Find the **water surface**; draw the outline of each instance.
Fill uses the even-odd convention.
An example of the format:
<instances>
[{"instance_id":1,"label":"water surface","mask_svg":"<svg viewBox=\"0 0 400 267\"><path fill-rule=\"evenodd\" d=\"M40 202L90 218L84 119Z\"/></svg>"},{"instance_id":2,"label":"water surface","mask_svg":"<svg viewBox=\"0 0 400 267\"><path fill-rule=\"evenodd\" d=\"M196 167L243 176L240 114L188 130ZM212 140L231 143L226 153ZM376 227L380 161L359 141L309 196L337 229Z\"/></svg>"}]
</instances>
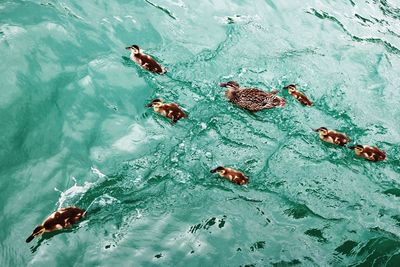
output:
<instances>
[{"instance_id":1,"label":"water surface","mask_svg":"<svg viewBox=\"0 0 400 267\"><path fill-rule=\"evenodd\" d=\"M43 1L2 0L0 4L0 140L1 266L330 266L400 266L400 182L399 178L400 104L400 4L394 0L290 1L256 0L195 0ZM285 108L251 114L228 103L218 82L236 80L245 86L256 86L268 91L295 82L316 104L311 108L304 108L285 92L280 94L288 100ZM39 238L26 245L25 240L35 226L59 206L76 205L89 210L87 218L72 230ZM354 157L352 151L323 144L310 129L323 126L346 132L354 142L378 146L387 151L388 161L372 163ZM159 60L170 71L164 76L151 75L128 61L124 47L136 43ZM177 102L187 110L190 118L174 126L144 107L155 97ZM250 177L250 185L239 187L210 174L209 169L222 164L240 169Z\"/></svg>"}]
</instances>

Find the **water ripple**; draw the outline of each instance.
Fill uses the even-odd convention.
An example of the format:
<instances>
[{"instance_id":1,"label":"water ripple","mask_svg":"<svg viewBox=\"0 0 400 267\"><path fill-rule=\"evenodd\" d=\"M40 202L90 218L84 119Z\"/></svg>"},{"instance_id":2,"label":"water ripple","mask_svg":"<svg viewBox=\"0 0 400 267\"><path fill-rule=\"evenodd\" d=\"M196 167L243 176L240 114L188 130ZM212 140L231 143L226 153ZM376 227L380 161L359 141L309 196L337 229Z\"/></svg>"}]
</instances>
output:
<instances>
[{"instance_id":1,"label":"water ripple","mask_svg":"<svg viewBox=\"0 0 400 267\"><path fill-rule=\"evenodd\" d=\"M368 37L361 37L354 35L348 30L346 28L337 18L324 11L317 11L316 9L312 8L311 7L311 11L307 11L307 13L312 14L321 19L327 19L333 22L339 26L346 34L352 38L352 40L359 42L366 42L383 45L386 49L389 52L395 54L400 54L400 49L393 45L389 42L380 38Z\"/></svg>"}]
</instances>

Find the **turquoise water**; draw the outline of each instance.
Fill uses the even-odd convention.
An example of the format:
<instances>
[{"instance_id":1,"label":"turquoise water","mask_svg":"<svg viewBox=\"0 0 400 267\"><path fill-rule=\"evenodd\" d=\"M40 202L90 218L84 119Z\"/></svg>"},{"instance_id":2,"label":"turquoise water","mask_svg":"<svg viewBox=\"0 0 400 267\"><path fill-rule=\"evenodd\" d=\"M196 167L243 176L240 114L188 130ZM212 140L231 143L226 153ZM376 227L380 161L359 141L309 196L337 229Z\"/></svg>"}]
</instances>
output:
<instances>
[{"instance_id":1,"label":"turquoise water","mask_svg":"<svg viewBox=\"0 0 400 267\"><path fill-rule=\"evenodd\" d=\"M399 177L400 109L399 71L400 65L400 4L395 0L290 1L234 0L196 1L192 0L106 1L15 1L2 0L0 4L0 129L1 247L0 266L336 266L400 266L400 181ZM316 104L311 108L304 108L285 92L279 94L287 99L287 107L251 114L237 108L227 101L218 83L235 79L244 86L256 86L268 91L295 82ZM74 204L88 210L88 217L71 230L38 238L28 245L25 240L36 225L57 208ZM387 152L388 158L385 162L373 163L355 157L352 151L322 143L311 129L321 126L344 131L355 142L378 146ZM137 43L170 71L164 76L152 75L128 61L125 46ZM177 102L188 111L190 117L173 125L144 106L155 97ZM243 170L250 178L249 186L239 187L208 172L219 164Z\"/></svg>"}]
</instances>

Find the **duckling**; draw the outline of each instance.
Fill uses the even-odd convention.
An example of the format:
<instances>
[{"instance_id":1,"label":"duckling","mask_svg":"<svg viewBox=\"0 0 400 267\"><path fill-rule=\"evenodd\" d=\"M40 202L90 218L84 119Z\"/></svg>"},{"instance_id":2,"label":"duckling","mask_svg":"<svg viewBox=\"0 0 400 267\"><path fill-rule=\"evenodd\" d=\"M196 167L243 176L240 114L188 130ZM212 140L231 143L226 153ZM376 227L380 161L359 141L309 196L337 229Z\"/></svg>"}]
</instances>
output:
<instances>
[{"instance_id":1,"label":"duckling","mask_svg":"<svg viewBox=\"0 0 400 267\"><path fill-rule=\"evenodd\" d=\"M265 92L259 89L255 88L241 88L237 82L233 81L228 81L230 82L220 84L221 87L226 87L227 89L225 95L230 101L242 108L253 112L262 111L260 110L284 106L286 101L282 98L277 96L278 90L270 92Z\"/></svg>"},{"instance_id":2,"label":"duckling","mask_svg":"<svg viewBox=\"0 0 400 267\"><path fill-rule=\"evenodd\" d=\"M345 134L331 130L329 130L325 127L321 127L319 128L314 130L314 131L319 133L320 139L324 141L329 143L334 144L341 146L345 146L350 140Z\"/></svg>"},{"instance_id":3,"label":"duckling","mask_svg":"<svg viewBox=\"0 0 400 267\"><path fill-rule=\"evenodd\" d=\"M51 232L71 227L71 225L76 223L79 220L85 215L85 210L75 207L65 207L67 208L62 208L52 213L49 217L45 219L43 223L35 228L30 236L26 240L27 243L31 242L35 237L41 235L46 232Z\"/></svg>"},{"instance_id":4,"label":"duckling","mask_svg":"<svg viewBox=\"0 0 400 267\"><path fill-rule=\"evenodd\" d=\"M226 178L227 179L233 183L235 183L239 185L243 185L248 183L249 179L241 172L230 168L227 168L220 166L210 171L212 173L217 173L222 177Z\"/></svg>"},{"instance_id":5,"label":"duckling","mask_svg":"<svg viewBox=\"0 0 400 267\"><path fill-rule=\"evenodd\" d=\"M182 118L187 118L188 116L184 111L184 110L174 103L171 103L165 104L162 99L154 99L153 101L149 103L146 107L153 107L154 111L161 114L161 115L170 119L171 119L173 124L174 124L179 120Z\"/></svg>"},{"instance_id":6,"label":"duckling","mask_svg":"<svg viewBox=\"0 0 400 267\"><path fill-rule=\"evenodd\" d=\"M149 71L160 74L164 74L168 71L150 56L142 52L138 45L132 45L127 47L126 48L126 49L131 51L131 55L130 56L131 60L138 64L139 65L143 68Z\"/></svg>"},{"instance_id":7,"label":"duckling","mask_svg":"<svg viewBox=\"0 0 400 267\"><path fill-rule=\"evenodd\" d=\"M291 84L287 86L282 89L287 89L290 95L291 95L303 105L306 106L312 106L313 104L303 93L298 90L297 89L296 85L292 84Z\"/></svg>"},{"instance_id":8,"label":"duckling","mask_svg":"<svg viewBox=\"0 0 400 267\"><path fill-rule=\"evenodd\" d=\"M381 161L386 159L386 153L378 148L376 147L371 146L355 145L348 148L354 150L356 155L370 161Z\"/></svg>"}]
</instances>

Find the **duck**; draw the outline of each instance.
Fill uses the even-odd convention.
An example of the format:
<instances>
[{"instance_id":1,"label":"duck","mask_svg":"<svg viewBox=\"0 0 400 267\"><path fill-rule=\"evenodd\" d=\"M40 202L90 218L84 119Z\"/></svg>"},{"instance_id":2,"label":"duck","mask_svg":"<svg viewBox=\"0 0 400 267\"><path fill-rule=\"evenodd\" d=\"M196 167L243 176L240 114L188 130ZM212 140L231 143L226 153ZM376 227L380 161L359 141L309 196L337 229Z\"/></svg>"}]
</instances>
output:
<instances>
[{"instance_id":1,"label":"duck","mask_svg":"<svg viewBox=\"0 0 400 267\"><path fill-rule=\"evenodd\" d=\"M143 68L151 72L159 74L164 74L168 71L150 56L142 52L138 45L133 45L126 47L126 49L131 51L130 59L133 61Z\"/></svg>"},{"instance_id":2,"label":"duck","mask_svg":"<svg viewBox=\"0 0 400 267\"><path fill-rule=\"evenodd\" d=\"M349 149L355 150L354 151L357 156L358 156L370 161L382 161L386 159L386 153L378 148L373 146L357 145L349 147Z\"/></svg>"},{"instance_id":3,"label":"duck","mask_svg":"<svg viewBox=\"0 0 400 267\"><path fill-rule=\"evenodd\" d=\"M172 123L174 124L179 120L183 118L187 118L188 116L183 109L179 107L176 103L164 103L162 99L157 98L150 102L146 107L148 108L153 107L154 111L158 113L167 118L171 119Z\"/></svg>"},{"instance_id":4,"label":"duck","mask_svg":"<svg viewBox=\"0 0 400 267\"><path fill-rule=\"evenodd\" d=\"M220 86L227 88L225 95L229 100L238 106L249 111L253 112L257 112L266 109L281 107L285 105L285 100L277 95L280 90L276 90L271 92L265 92L257 88L240 88L240 85L234 81L230 81L226 83L221 83Z\"/></svg>"},{"instance_id":5,"label":"duck","mask_svg":"<svg viewBox=\"0 0 400 267\"><path fill-rule=\"evenodd\" d=\"M293 84L291 84L283 88L284 89L288 90L289 94L292 96L302 104L302 105L307 106L312 106L313 104L311 100L309 100L307 96L303 93L298 90L297 91L297 86Z\"/></svg>"},{"instance_id":6,"label":"duck","mask_svg":"<svg viewBox=\"0 0 400 267\"><path fill-rule=\"evenodd\" d=\"M319 135L320 139L324 141L329 143L334 144L341 146L343 146L347 145L350 140L345 134L336 131L330 130L329 130L325 127L321 127L319 128L314 130L314 131L319 133Z\"/></svg>"},{"instance_id":7,"label":"duck","mask_svg":"<svg viewBox=\"0 0 400 267\"><path fill-rule=\"evenodd\" d=\"M64 229L70 227L82 218L83 218L86 212L85 210L75 207L65 207L67 208L62 208L54 212L49 216L45 219L43 223L35 228L30 236L26 240L27 243L31 242L34 238L46 232L52 232Z\"/></svg>"},{"instance_id":8,"label":"duck","mask_svg":"<svg viewBox=\"0 0 400 267\"><path fill-rule=\"evenodd\" d=\"M239 185L243 185L248 183L250 179L241 172L237 170L230 168L220 166L216 168L211 170L210 172L213 173L218 173L221 177L225 178L231 182Z\"/></svg>"}]
</instances>

